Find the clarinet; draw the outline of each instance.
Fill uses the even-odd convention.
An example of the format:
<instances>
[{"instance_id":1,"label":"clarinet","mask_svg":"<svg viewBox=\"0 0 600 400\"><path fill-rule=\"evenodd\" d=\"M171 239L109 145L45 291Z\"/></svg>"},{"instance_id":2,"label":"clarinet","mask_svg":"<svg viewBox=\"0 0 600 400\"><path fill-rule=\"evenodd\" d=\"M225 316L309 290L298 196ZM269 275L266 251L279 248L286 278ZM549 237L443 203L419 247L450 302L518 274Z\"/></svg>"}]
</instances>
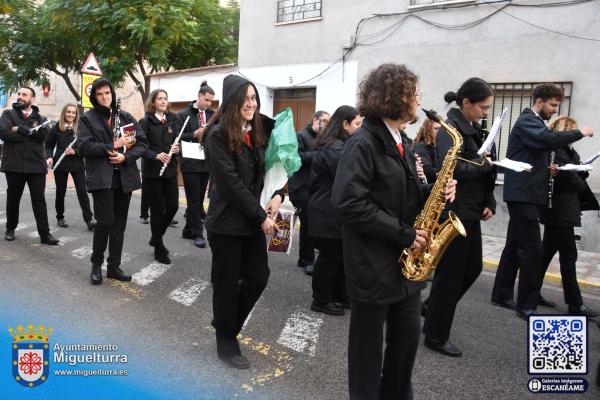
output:
<instances>
[{"instance_id":1,"label":"clarinet","mask_svg":"<svg viewBox=\"0 0 600 400\"><path fill-rule=\"evenodd\" d=\"M113 136L115 142L116 141L121 137L120 124L120 116L121 100L119 97L116 102L116 112L114 120L113 132ZM111 109L111 115L112 113L112 107ZM125 145L124 148L125 150Z\"/></svg>"},{"instance_id":2,"label":"clarinet","mask_svg":"<svg viewBox=\"0 0 600 400\"><path fill-rule=\"evenodd\" d=\"M486 140L488 135L489 135L489 131L487 129L487 120L488 119L484 118L481 120L480 131L482 135L483 143Z\"/></svg>"},{"instance_id":3,"label":"clarinet","mask_svg":"<svg viewBox=\"0 0 600 400\"><path fill-rule=\"evenodd\" d=\"M552 200L554 187L554 176L550 173L548 185L548 208L551 209L553 208ZM554 163L555 157L555 151L551 151L550 154L550 165L551 167Z\"/></svg>"}]
</instances>

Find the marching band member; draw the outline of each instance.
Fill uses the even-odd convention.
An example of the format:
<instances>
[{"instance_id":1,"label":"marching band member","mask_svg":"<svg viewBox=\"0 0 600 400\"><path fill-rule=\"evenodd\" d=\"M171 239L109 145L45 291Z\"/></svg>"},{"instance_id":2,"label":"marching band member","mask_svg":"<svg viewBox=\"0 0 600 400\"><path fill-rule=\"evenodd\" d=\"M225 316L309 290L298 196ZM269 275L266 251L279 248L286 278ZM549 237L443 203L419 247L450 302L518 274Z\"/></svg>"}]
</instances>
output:
<instances>
[{"instance_id":1,"label":"marching band member","mask_svg":"<svg viewBox=\"0 0 600 400\"><path fill-rule=\"evenodd\" d=\"M414 121L420 103L417 76L402 65L384 64L369 73L360 86L358 111L364 118L361 126L345 143L332 191L332 202L342 226L345 271L352 312L350 322L348 353L348 373L350 399L412 399L411 375L418 346L420 330L420 291L425 287L425 283L406 280L397 261L404 249L422 249L428 241L427 232L412 227L425 194L416 173L416 159L410 150L407 136L399 129L403 123ZM445 192L450 200L455 190L453 181ZM385 355L383 351L384 325L386 346Z\"/></svg>"},{"instance_id":2,"label":"marching band member","mask_svg":"<svg viewBox=\"0 0 600 400\"><path fill-rule=\"evenodd\" d=\"M541 209L540 218L541 222L545 227L542 242L542 276L544 276L551 261L557 251L559 252L560 270L565 302L568 306L568 314L592 317L596 317L600 314L584 305L576 275L577 248L574 230L574 226L581 226L581 211L600 209L599 205L586 182L589 172L554 170L550 172L555 174L553 185L549 194L552 203ZM570 145L565 145L555 149L554 166L570 164L579 165L581 161L578 152ZM555 132L572 131L577 129L577 124L575 120L566 116L561 116L548 126Z\"/></svg>"},{"instance_id":3,"label":"marching band member","mask_svg":"<svg viewBox=\"0 0 600 400\"><path fill-rule=\"evenodd\" d=\"M535 310L540 301L540 290L543 283L542 266L542 247L539 223L539 209L547 204L549 172L548 162L550 150L563 146L593 135L594 130L588 127L576 130L557 133L547 128L546 123L557 111L564 96L562 89L552 84L540 84L533 89L532 97L533 107L525 108L514 125L508 141L507 158L532 164L532 171L528 173L519 173L506 169L504 181L504 200L507 204L510 217L507 230L506 243L501 256L494 284L491 300L494 305L515 310L518 317L527 320L529 316L535 314ZM517 303L513 300L514 284L519 268L520 272Z\"/></svg>"},{"instance_id":4,"label":"marching band member","mask_svg":"<svg viewBox=\"0 0 600 400\"><path fill-rule=\"evenodd\" d=\"M46 118L41 115L38 108L32 104L35 99L35 91L29 87L21 87L17 93L17 101L13 104L12 109L5 110L0 118L0 137L4 142L3 152L0 171L4 172L7 180L6 225L5 239L12 242L15 238L15 230L18 224L20 200L26 183L29 189L33 211L41 244L56 245L60 242L50 234L46 204L44 194L46 181L47 167L45 159L44 144L48 134L48 127L35 128L45 122Z\"/></svg>"},{"instance_id":5,"label":"marching band member","mask_svg":"<svg viewBox=\"0 0 600 400\"><path fill-rule=\"evenodd\" d=\"M104 252L108 244L109 252L107 260L107 277L122 281L131 281L131 276L124 273L120 267L124 236L132 191L141 188L140 176L136 161L145 151L148 146L145 135L131 114L117 109L115 92L110 82L103 77L93 81L90 97L93 108L85 113L80 120L77 133L79 152L85 158L86 168L86 185L94 200L94 211L97 221L93 237L93 251L91 257L92 266L90 275L91 283L95 285L102 283L101 266L104 260ZM135 130L135 136L115 135L114 130L118 121L121 127L133 123ZM123 152L122 148L133 143L132 147Z\"/></svg>"},{"instance_id":6,"label":"marching band member","mask_svg":"<svg viewBox=\"0 0 600 400\"><path fill-rule=\"evenodd\" d=\"M159 89L150 92L147 100L145 117L140 120L139 124L147 139L149 146L143 154L142 163L142 177L147 193L150 209L150 221L152 237L149 244L154 247L154 258L161 263L170 265L169 252L163 241L163 237L171 221L178 209L179 188L177 182L177 160L175 156L169 156L170 150L178 134L177 125L177 116L169 110L168 96L166 91ZM179 145L176 144L173 151L174 155L179 153ZM164 164L168 164L161 177L160 172Z\"/></svg>"},{"instance_id":7,"label":"marching band member","mask_svg":"<svg viewBox=\"0 0 600 400\"><path fill-rule=\"evenodd\" d=\"M206 241L203 235L204 222L206 215L204 208L204 200L209 179L209 166L207 161L188 158L183 154L180 163L187 203L186 214L186 222L181 236L186 239L192 239L197 247L206 248ZM208 85L207 81L203 81L198 92L196 101L191 103L183 110L177 114L179 125L183 125L183 121L189 116L189 121L181 138L182 141L198 143L202 142L206 125L215 112L210 108L215 94L214 90Z\"/></svg>"},{"instance_id":8,"label":"marching band member","mask_svg":"<svg viewBox=\"0 0 600 400\"><path fill-rule=\"evenodd\" d=\"M441 124L429 119L425 119L414 140L414 153L419 156L426 179L428 183L435 183L437 173L440 167L440 161L438 158L436 143L437 130L440 128Z\"/></svg>"},{"instance_id":9,"label":"marching band member","mask_svg":"<svg viewBox=\"0 0 600 400\"><path fill-rule=\"evenodd\" d=\"M493 90L487 82L478 78L471 78L464 82L456 93L448 92L444 98L447 103L455 102L459 107L448 110L446 123L454 127L461 134L463 142L453 175L458 182L456 197L454 203L447 205L445 212L454 211L461 221L467 233L466 237L459 235L451 242L441 259L435 273L429 298L426 302L426 317L424 326L425 346L446 355L457 357L462 356L462 351L448 340L457 304L481 273L483 267L482 254L481 220L489 220L495 212L496 202L493 194L495 183L495 169L487 157L481 157L477 153L484 141L478 121L486 117L493 102ZM453 140L443 127L437 131L437 157L443 161L448 151L453 145Z\"/></svg>"},{"instance_id":10,"label":"marching band member","mask_svg":"<svg viewBox=\"0 0 600 400\"><path fill-rule=\"evenodd\" d=\"M276 227L274 219L284 198L283 192L279 191L274 194L266 210L261 207L259 200L263 188L265 171L264 158L267 142L274 123L263 123L260 113L260 100L255 85L240 76L228 75L223 82L223 96L221 106L209 125L205 141L212 182L211 197L206 222L206 227L212 255L213 305L213 324L216 330L217 351L219 358L232 367L242 369L249 368L249 362L241 353L237 337L247 317L266 286L270 272L268 265L266 235L271 235Z\"/></svg>"},{"instance_id":11,"label":"marching band member","mask_svg":"<svg viewBox=\"0 0 600 400\"><path fill-rule=\"evenodd\" d=\"M345 286L341 228L331 202L331 193L339 161L345 141L360 127L361 118L355 108L346 105L338 108L332 116L326 128L319 135L315 143L315 152L312 158L312 164L309 188L310 198L308 205L310 209L309 217L309 233L315 240L315 247L319 249L319 256L315 264L312 280L313 298L311 310L332 315L344 315L344 307L349 308Z\"/></svg>"},{"instance_id":12,"label":"marching band member","mask_svg":"<svg viewBox=\"0 0 600 400\"><path fill-rule=\"evenodd\" d=\"M56 193L55 204L57 223L59 227L67 228L68 225L64 217L65 208L64 203L67 186L68 177L70 173L75 185L77 196L87 228L91 231L95 225L85 184L85 167L82 157L76 152L76 144L71 146L71 143L75 140L79 118L79 114L78 107L74 104L67 104L62 109L58 123L54 125L50 132L45 144L48 167L56 166L53 171L56 187ZM57 162L64 153L65 156L57 167Z\"/></svg>"}]
</instances>

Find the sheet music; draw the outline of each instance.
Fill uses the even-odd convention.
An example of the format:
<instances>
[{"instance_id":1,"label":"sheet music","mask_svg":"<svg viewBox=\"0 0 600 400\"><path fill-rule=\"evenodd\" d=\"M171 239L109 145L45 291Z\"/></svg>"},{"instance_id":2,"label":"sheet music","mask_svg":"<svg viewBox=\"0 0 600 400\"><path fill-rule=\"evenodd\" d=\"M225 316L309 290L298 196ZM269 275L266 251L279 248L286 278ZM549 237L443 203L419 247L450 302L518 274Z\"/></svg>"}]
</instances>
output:
<instances>
[{"instance_id":1,"label":"sheet music","mask_svg":"<svg viewBox=\"0 0 600 400\"><path fill-rule=\"evenodd\" d=\"M489 152L494 142L497 135L500 131L502 124L504 118L509 108L504 108L501 114L495 118L489 134L479 150L478 151L478 155L483 155Z\"/></svg>"},{"instance_id":2,"label":"sheet music","mask_svg":"<svg viewBox=\"0 0 600 400\"><path fill-rule=\"evenodd\" d=\"M185 141L180 141L181 145L182 157L196 159L201 160L205 160L205 155L203 146L202 146L197 143Z\"/></svg>"},{"instance_id":3,"label":"sheet music","mask_svg":"<svg viewBox=\"0 0 600 400\"><path fill-rule=\"evenodd\" d=\"M592 170L592 166L589 164L578 164L580 165L574 164L565 164L567 165L560 166L559 165L558 170L567 171L588 171Z\"/></svg>"},{"instance_id":4,"label":"sheet music","mask_svg":"<svg viewBox=\"0 0 600 400\"><path fill-rule=\"evenodd\" d=\"M492 161L492 163L498 166L502 167L518 172L522 172L524 171L531 172L533 166L527 163L516 161L506 158L504 159L500 161Z\"/></svg>"},{"instance_id":5,"label":"sheet music","mask_svg":"<svg viewBox=\"0 0 600 400\"><path fill-rule=\"evenodd\" d=\"M584 164L590 164L595 161L599 156L600 158L600 150L598 153L591 157L587 160L581 163Z\"/></svg>"}]
</instances>

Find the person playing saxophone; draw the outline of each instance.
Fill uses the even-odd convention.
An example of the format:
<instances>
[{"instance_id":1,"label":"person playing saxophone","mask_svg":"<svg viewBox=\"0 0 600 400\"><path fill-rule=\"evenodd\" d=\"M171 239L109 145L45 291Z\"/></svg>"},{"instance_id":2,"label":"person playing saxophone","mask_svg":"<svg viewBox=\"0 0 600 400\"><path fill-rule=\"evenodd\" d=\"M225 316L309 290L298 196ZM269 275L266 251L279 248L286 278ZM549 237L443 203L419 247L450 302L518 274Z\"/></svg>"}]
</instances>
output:
<instances>
[{"instance_id":1,"label":"person playing saxophone","mask_svg":"<svg viewBox=\"0 0 600 400\"><path fill-rule=\"evenodd\" d=\"M86 166L86 184L88 191L92 193L94 212L97 222L93 237L93 251L91 257L92 268L90 278L93 285L102 283L101 266L104 260L104 252L108 244L109 252L107 260L107 277L122 281L130 281L131 277L123 272L120 267L122 250L129 206L132 191L141 188L140 176L136 161L148 148L148 142L141 128L131 114L120 110L116 105L116 96L112 84L106 78L99 78L92 83L90 98L94 108L86 112L80 120L77 132L77 139L80 154L84 157ZM133 123L135 129L135 137L122 135L113 129ZM123 153L123 149L133 142L135 143Z\"/></svg>"}]
</instances>

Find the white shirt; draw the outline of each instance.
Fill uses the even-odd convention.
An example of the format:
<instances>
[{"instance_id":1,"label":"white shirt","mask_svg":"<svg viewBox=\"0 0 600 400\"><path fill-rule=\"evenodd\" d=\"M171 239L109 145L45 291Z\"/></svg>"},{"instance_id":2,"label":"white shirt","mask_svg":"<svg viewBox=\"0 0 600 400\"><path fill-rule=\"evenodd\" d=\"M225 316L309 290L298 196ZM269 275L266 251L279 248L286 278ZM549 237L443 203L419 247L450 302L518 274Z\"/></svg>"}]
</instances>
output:
<instances>
[{"instance_id":1,"label":"white shirt","mask_svg":"<svg viewBox=\"0 0 600 400\"><path fill-rule=\"evenodd\" d=\"M383 121L393 138L396 144L402 143L402 138L400 133L399 130L395 130L388 125L385 121Z\"/></svg>"}]
</instances>

